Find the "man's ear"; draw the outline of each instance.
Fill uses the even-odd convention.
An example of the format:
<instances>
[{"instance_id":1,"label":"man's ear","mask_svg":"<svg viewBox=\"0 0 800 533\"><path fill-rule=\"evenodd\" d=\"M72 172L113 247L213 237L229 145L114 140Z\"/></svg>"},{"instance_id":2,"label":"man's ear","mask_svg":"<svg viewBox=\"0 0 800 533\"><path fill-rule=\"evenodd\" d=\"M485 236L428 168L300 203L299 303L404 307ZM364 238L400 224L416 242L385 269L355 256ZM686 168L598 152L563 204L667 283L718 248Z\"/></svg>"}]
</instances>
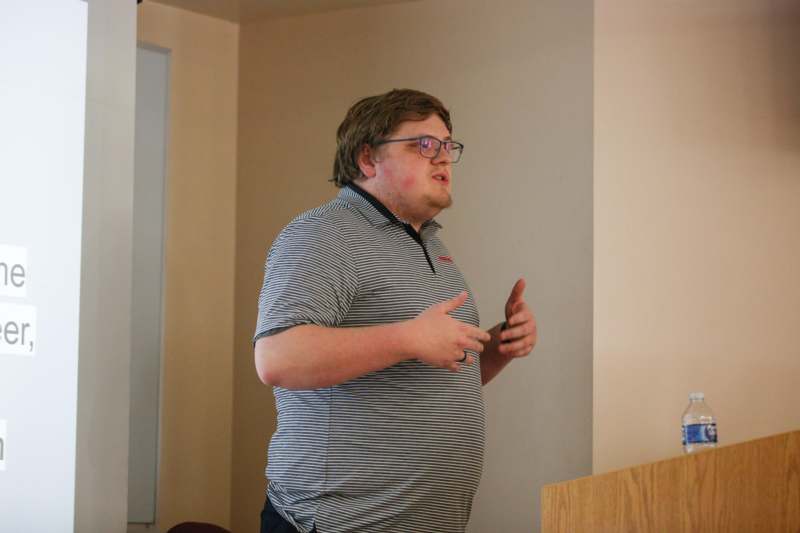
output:
<instances>
[{"instance_id":1,"label":"man's ear","mask_svg":"<svg viewBox=\"0 0 800 533\"><path fill-rule=\"evenodd\" d=\"M357 160L359 168L363 176L367 178L375 177L376 173L376 169L373 149L369 146L365 144L362 147Z\"/></svg>"}]
</instances>

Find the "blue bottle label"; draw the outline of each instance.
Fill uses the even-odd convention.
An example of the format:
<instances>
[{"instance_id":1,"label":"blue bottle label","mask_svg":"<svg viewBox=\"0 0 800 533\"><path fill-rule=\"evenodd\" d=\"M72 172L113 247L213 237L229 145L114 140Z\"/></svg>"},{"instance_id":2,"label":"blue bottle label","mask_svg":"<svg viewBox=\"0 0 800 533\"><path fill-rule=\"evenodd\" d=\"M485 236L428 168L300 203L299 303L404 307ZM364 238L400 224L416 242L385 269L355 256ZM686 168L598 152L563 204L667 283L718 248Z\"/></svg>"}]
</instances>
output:
<instances>
[{"instance_id":1,"label":"blue bottle label","mask_svg":"<svg viewBox=\"0 0 800 533\"><path fill-rule=\"evenodd\" d=\"M690 444L717 443L717 432L716 423L709 423L705 424L695 424L683 425L683 445Z\"/></svg>"}]
</instances>

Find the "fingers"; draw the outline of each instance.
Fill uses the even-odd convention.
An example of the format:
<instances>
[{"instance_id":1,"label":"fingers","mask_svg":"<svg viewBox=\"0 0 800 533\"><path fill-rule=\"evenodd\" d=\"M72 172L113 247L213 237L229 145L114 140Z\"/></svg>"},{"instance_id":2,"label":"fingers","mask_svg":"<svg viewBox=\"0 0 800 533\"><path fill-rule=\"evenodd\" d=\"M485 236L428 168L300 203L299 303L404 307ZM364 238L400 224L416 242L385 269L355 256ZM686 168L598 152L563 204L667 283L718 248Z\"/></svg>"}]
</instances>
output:
<instances>
[{"instance_id":1,"label":"fingers","mask_svg":"<svg viewBox=\"0 0 800 533\"><path fill-rule=\"evenodd\" d=\"M482 353L484 349L484 343L491 341L491 335L487 332L477 327L466 324L462 324L460 330L462 336L460 340L460 348L478 353Z\"/></svg>"},{"instance_id":2,"label":"fingers","mask_svg":"<svg viewBox=\"0 0 800 533\"><path fill-rule=\"evenodd\" d=\"M467 341L462 344L463 349L472 351L476 353L482 353L484 349L484 345L476 340L472 339L468 339Z\"/></svg>"},{"instance_id":3,"label":"fingers","mask_svg":"<svg viewBox=\"0 0 800 533\"><path fill-rule=\"evenodd\" d=\"M534 343L529 336L515 341L502 344L498 347L499 352L505 356L516 357L522 357L529 354L532 351Z\"/></svg>"},{"instance_id":4,"label":"fingers","mask_svg":"<svg viewBox=\"0 0 800 533\"><path fill-rule=\"evenodd\" d=\"M521 357L527 355L531 352L537 341L538 334L535 318L525 304L521 301L521 305L517 306L518 311L511 316L507 321L509 327L505 330L500 332L498 336L501 343L498 349L501 354L512 357Z\"/></svg>"},{"instance_id":5,"label":"fingers","mask_svg":"<svg viewBox=\"0 0 800 533\"><path fill-rule=\"evenodd\" d=\"M521 300L514 303L510 308L510 314L509 319L515 315L519 314L523 312L527 309L527 304L523 301L525 300Z\"/></svg>"},{"instance_id":6,"label":"fingers","mask_svg":"<svg viewBox=\"0 0 800 533\"><path fill-rule=\"evenodd\" d=\"M533 323L527 321L515 327L511 327L501 332L499 335L501 342L512 341L535 333L535 328Z\"/></svg>"},{"instance_id":7,"label":"fingers","mask_svg":"<svg viewBox=\"0 0 800 533\"><path fill-rule=\"evenodd\" d=\"M475 363L477 354L483 352L484 344L492 340L491 334L477 327L463 322L448 314L462 306L468 299L468 291L462 291L453 298L434 305L417 317L423 337L434 339L438 339L438 342L426 343L428 350L421 354L420 359L430 365L457 372L464 365L471 365ZM441 357L444 353L453 353L443 361ZM468 352L475 354L471 356Z\"/></svg>"},{"instance_id":8,"label":"fingers","mask_svg":"<svg viewBox=\"0 0 800 533\"><path fill-rule=\"evenodd\" d=\"M511 316L506 321L510 329L511 328L529 322L534 322L535 320L532 313L524 302L517 305Z\"/></svg>"},{"instance_id":9,"label":"fingers","mask_svg":"<svg viewBox=\"0 0 800 533\"><path fill-rule=\"evenodd\" d=\"M504 354L508 356L514 358L524 357L530 354L533 348L533 345L527 345L517 350Z\"/></svg>"},{"instance_id":10,"label":"fingers","mask_svg":"<svg viewBox=\"0 0 800 533\"><path fill-rule=\"evenodd\" d=\"M462 366L467 365L471 365L475 363L475 356L471 355L466 352L462 352L462 356L453 361L449 361L443 364L442 367L453 372L458 372Z\"/></svg>"},{"instance_id":11,"label":"fingers","mask_svg":"<svg viewBox=\"0 0 800 533\"><path fill-rule=\"evenodd\" d=\"M524 278L520 278L515 284L512 289L511 293L508 300L510 302L515 302L522 299L522 296L526 287L526 283Z\"/></svg>"},{"instance_id":12,"label":"fingers","mask_svg":"<svg viewBox=\"0 0 800 533\"><path fill-rule=\"evenodd\" d=\"M468 296L466 291L463 291L455 297L442 303L437 305L441 306L443 312L448 313L453 311L457 309L466 302Z\"/></svg>"},{"instance_id":13,"label":"fingers","mask_svg":"<svg viewBox=\"0 0 800 533\"><path fill-rule=\"evenodd\" d=\"M465 324L461 327L463 332L467 337L477 340L481 342L487 342L491 339L491 335L487 332L477 327Z\"/></svg>"},{"instance_id":14,"label":"fingers","mask_svg":"<svg viewBox=\"0 0 800 533\"><path fill-rule=\"evenodd\" d=\"M527 337L523 337L523 338L501 344L498 348L500 352L507 355L513 353L517 352L530 345L531 341Z\"/></svg>"}]
</instances>

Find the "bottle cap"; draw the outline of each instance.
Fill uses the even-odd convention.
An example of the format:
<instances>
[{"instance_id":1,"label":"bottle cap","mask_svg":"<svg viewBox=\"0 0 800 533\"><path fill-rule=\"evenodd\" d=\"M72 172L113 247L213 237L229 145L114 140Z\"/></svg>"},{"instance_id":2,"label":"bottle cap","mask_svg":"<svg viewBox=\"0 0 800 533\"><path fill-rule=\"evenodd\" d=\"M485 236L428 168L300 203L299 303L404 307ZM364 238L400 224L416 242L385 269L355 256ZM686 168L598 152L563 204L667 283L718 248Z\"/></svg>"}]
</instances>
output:
<instances>
[{"instance_id":1,"label":"bottle cap","mask_svg":"<svg viewBox=\"0 0 800 533\"><path fill-rule=\"evenodd\" d=\"M702 392L693 392L689 394L689 400L692 401L703 401L704 399L704 393Z\"/></svg>"}]
</instances>

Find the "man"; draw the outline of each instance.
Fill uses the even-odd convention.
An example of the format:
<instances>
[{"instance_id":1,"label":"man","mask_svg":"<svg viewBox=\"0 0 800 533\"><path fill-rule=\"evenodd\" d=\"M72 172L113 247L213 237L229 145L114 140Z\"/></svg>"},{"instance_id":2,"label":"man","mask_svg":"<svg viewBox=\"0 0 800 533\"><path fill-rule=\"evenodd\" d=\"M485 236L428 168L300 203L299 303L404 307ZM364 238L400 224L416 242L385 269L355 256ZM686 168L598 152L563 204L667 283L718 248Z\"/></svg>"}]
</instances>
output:
<instances>
[{"instance_id":1,"label":"man","mask_svg":"<svg viewBox=\"0 0 800 533\"><path fill-rule=\"evenodd\" d=\"M338 130L333 181L342 189L335 200L298 216L279 234L268 255L255 340L255 363L261 381L274 387L279 423L269 447L267 500L262 516L262 532L464 532L481 473L484 442L484 408L481 389L513 359L528 355L537 341L536 322L523 297L524 279L514 285L505 307L505 322L486 331L480 330L477 309L470 290L437 233L436 215L451 205L452 165L459 160L463 146L453 140L449 112L437 98L414 90L397 90L363 99L352 106Z\"/></svg>"}]
</instances>

